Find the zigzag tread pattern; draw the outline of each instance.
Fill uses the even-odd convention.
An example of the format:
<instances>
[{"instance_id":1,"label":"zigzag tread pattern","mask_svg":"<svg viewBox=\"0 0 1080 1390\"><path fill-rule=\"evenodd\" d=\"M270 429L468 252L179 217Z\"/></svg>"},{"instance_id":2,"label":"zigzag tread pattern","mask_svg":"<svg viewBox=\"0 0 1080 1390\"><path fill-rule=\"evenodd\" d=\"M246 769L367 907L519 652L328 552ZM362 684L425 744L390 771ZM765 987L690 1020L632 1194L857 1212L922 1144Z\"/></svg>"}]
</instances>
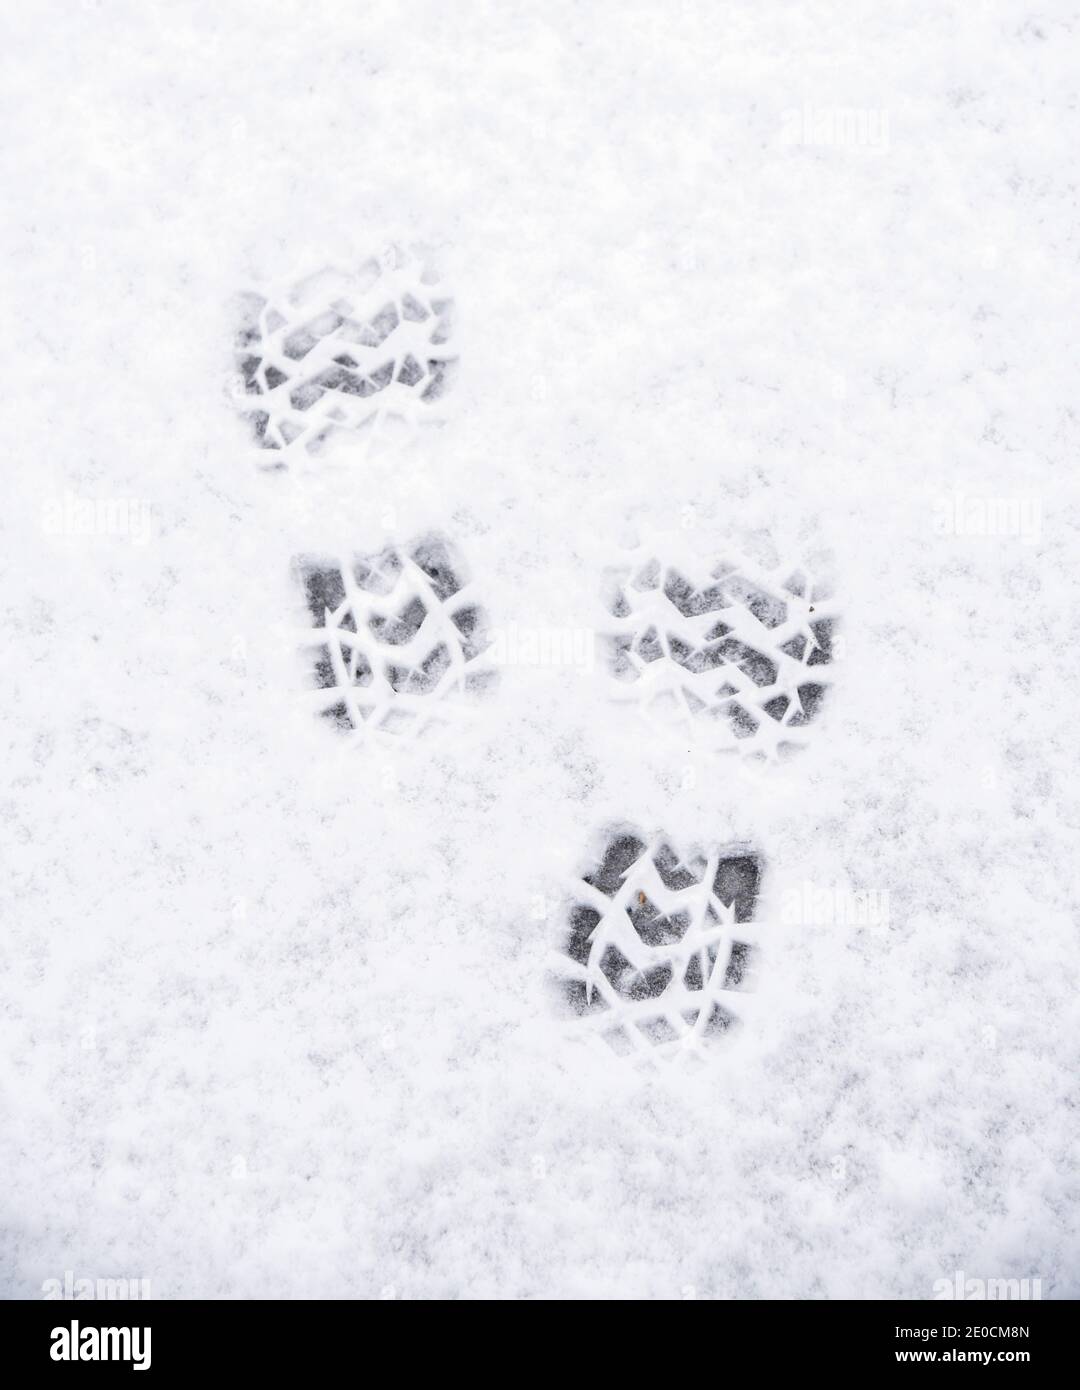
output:
<instances>
[{"instance_id":1,"label":"zigzag tread pattern","mask_svg":"<svg viewBox=\"0 0 1080 1390\"><path fill-rule=\"evenodd\" d=\"M332 437L343 432L362 435L368 445L394 428L410 433L432 417L451 381L458 360L453 343L453 303L429 262L393 249L381 260L370 260L353 273L328 268L269 294L250 292L239 295L236 358L239 389L257 446L268 453L266 467L283 468L301 451L318 455Z\"/></svg>"},{"instance_id":2,"label":"zigzag tread pattern","mask_svg":"<svg viewBox=\"0 0 1080 1390\"><path fill-rule=\"evenodd\" d=\"M665 835L648 840L633 827L612 832L596 865L576 883L558 959L557 978L561 996L582 1025L620 1054L649 1058L689 1052L699 1054L709 1040L725 1032L745 1015L752 999L749 989L763 928L757 916L764 860L752 848L721 847L681 854Z\"/></svg>"},{"instance_id":3,"label":"zigzag tread pattern","mask_svg":"<svg viewBox=\"0 0 1080 1390\"><path fill-rule=\"evenodd\" d=\"M621 696L638 704L648 719L695 733L706 727L721 745L770 760L805 741L805 728L816 718L824 701L836 648L837 611L825 588L800 567L781 580L746 561L724 561L713 566L705 582L695 584L679 570L652 557L612 573L606 602L613 621L606 634L611 671L623 687Z\"/></svg>"},{"instance_id":4,"label":"zigzag tread pattern","mask_svg":"<svg viewBox=\"0 0 1080 1390\"><path fill-rule=\"evenodd\" d=\"M491 685L497 674L484 655L488 645L486 615L475 597L459 557L444 538L433 533L404 546L390 545L378 555L348 559L301 556L294 561L312 627L301 640L312 656L312 682L316 712L344 731L419 735L468 709L467 697Z\"/></svg>"}]
</instances>

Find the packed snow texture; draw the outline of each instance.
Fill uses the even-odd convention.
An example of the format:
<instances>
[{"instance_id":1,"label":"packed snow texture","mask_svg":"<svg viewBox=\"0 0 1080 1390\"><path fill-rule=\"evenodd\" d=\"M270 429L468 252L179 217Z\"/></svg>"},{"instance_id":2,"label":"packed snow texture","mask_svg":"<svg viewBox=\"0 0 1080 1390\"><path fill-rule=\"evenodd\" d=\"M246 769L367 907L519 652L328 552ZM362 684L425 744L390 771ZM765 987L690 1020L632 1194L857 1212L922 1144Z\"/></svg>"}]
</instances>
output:
<instances>
[{"instance_id":1,"label":"packed snow texture","mask_svg":"<svg viewBox=\"0 0 1080 1390\"><path fill-rule=\"evenodd\" d=\"M713 4L176 3L7 4L0 90L8 483L0 521L7 771L2 799L1 1291L34 1299L48 1278L150 1278L154 1297L927 1297L942 1277L1040 1277L1044 1297L1079 1296L1076 710L1080 641L1075 168L1080 19L1067 3ZM751 1009L686 1066L584 1047L552 1001L551 974L578 886L616 827L695 851L749 844L762 863ZM637 549L698 577L731 554L790 570L826 553L840 620L824 698L795 756L756 761L650 720L625 700L604 650L608 576ZM351 427L273 471L236 399L237 296L359 270L393 246L432 247L453 302L455 378L432 423L370 449L353 435L362 383L338 402ZM375 556L438 535L464 557L499 676L472 713L429 739L342 728L314 714L300 558Z\"/></svg>"}]
</instances>

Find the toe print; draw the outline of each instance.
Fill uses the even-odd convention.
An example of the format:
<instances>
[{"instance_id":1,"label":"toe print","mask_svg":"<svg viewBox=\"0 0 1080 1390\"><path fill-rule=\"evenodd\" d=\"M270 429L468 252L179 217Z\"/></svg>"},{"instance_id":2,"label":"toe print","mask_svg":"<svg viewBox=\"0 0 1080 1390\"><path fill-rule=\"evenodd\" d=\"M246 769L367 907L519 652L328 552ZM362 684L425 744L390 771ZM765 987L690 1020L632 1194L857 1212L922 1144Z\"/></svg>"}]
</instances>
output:
<instances>
[{"instance_id":1,"label":"toe print","mask_svg":"<svg viewBox=\"0 0 1080 1390\"><path fill-rule=\"evenodd\" d=\"M236 344L237 386L256 444L265 452L265 466L284 469L301 452L317 455L334 435L346 432L372 442L395 430L408 432L437 417L438 405L450 384L457 358L452 342L453 304L426 260L393 250L380 261L372 260L353 273L327 269L279 292L243 294L239 299Z\"/></svg>"},{"instance_id":2,"label":"toe print","mask_svg":"<svg viewBox=\"0 0 1080 1390\"><path fill-rule=\"evenodd\" d=\"M390 546L379 555L349 559L302 557L294 563L312 626L304 641L312 656L312 681L318 713L343 730L419 734L467 709L467 697L491 685L496 673L486 659L486 617L473 596L462 564L444 538L433 534L402 547Z\"/></svg>"},{"instance_id":3,"label":"toe print","mask_svg":"<svg viewBox=\"0 0 1080 1390\"><path fill-rule=\"evenodd\" d=\"M746 1010L761 928L757 909L764 863L758 853L744 848L693 849L682 853L662 834L649 839L633 828L620 828L609 835L596 863L577 883L560 944L559 993L582 1027L599 1036L617 1053L643 1056L700 1051L708 1042L737 1023Z\"/></svg>"},{"instance_id":4,"label":"toe print","mask_svg":"<svg viewBox=\"0 0 1080 1390\"><path fill-rule=\"evenodd\" d=\"M606 599L611 618L606 635L610 666L622 696L659 723L683 728L745 754L772 759L806 741L805 729L819 714L830 680L827 670L834 657L836 611L823 586L801 569L771 573L745 561L729 560L715 564L704 577L694 579L650 556L611 574Z\"/></svg>"}]
</instances>

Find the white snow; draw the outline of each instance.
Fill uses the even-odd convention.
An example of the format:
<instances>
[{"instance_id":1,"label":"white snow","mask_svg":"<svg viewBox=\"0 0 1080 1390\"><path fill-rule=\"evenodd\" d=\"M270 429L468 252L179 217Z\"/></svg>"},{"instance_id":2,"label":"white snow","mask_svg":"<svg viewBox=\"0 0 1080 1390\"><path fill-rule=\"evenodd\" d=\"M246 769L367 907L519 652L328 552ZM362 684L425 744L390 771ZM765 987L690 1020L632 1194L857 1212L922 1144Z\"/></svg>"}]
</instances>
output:
<instances>
[{"instance_id":1,"label":"white snow","mask_svg":"<svg viewBox=\"0 0 1080 1390\"><path fill-rule=\"evenodd\" d=\"M1064 3L607 3L320 4L44 0L5 8L0 63L6 481L0 528L6 780L0 807L0 1291L33 1299L48 1278L150 1278L154 1297L929 1297L938 1278L1041 1277L1044 1297L1078 1297L1077 660L1077 15ZM602 658L526 661L543 633L592 634L605 577L628 543L710 559L767 545L785 562L828 551L845 644L806 749L765 769L663 736L623 704ZM710 1050L706 1067L646 1070L575 1044L551 1007L546 976L565 897L606 825L630 822L688 845L752 844L766 863L754 1016ZM457 307L458 372L438 430L359 460L344 446L279 474L262 471L231 394L235 294L418 243L435 248ZM433 531L459 546L504 655L497 689L445 738L356 742L311 716L295 556L368 554ZM831 895L887 894L887 921L783 910L809 884Z\"/></svg>"}]
</instances>

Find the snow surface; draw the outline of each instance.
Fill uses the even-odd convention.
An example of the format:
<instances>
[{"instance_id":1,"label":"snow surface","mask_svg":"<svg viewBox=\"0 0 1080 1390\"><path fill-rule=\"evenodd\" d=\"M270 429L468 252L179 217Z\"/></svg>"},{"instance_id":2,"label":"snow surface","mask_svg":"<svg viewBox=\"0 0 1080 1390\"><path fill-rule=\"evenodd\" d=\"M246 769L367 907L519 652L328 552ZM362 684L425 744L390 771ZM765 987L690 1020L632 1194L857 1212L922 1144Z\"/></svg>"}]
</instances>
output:
<instances>
[{"instance_id":1,"label":"snow surface","mask_svg":"<svg viewBox=\"0 0 1080 1390\"><path fill-rule=\"evenodd\" d=\"M5 1296L38 1297L47 1278L150 1277L154 1297L928 1297L940 1277L1040 1277L1045 1297L1079 1296L1075 709L1078 693L1077 146L1080 15L1067 3L662 4L74 3L9 4L0 43L7 488L0 519L7 773L2 801L1 1279ZM829 552L844 646L807 749L778 767L678 744L617 702L604 662L522 660L521 634L594 632L604 576L628 543L708 561L731 548ZM630 823L690 845L751 844L764 860L762 948L752 1020L716 1041L704 1066L645 1068L574 1042L551 1004L548 977L565 897L608 825ZM231 395L235 294L416 243L437 248L458 308L459 371L440 428L372 457L340 449L279 473L262 471ZM482 712L437 740L353 740L311 715L293 559L305 553L368 554L434 530L461 549L495 632L517 634ZM888 896L887 922L782 910L803 885ZM1006 534L979 534L994 500L1011 506Z\"/></svg>"}]
</instances>

